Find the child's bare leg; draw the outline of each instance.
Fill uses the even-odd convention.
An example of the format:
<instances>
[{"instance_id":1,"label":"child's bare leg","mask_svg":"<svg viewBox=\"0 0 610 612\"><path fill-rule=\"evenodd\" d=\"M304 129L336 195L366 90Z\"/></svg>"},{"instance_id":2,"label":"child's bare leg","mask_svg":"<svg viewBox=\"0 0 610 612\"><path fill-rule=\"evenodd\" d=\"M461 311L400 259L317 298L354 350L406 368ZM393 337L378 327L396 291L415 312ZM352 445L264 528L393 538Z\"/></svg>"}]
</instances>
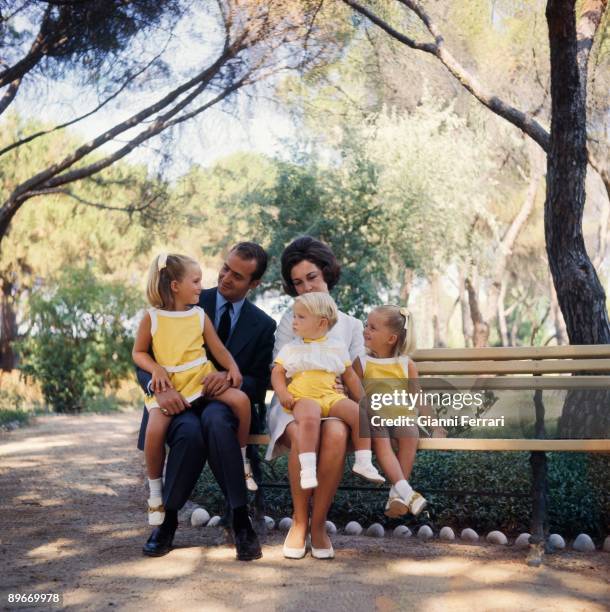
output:
<instances>
[{"instance_id":1,"label":"child's bare leg","mask_svg":"<svg viewBox=\"0 0 610 612\"><path fill-rule=\"evenodd\" d=\"M321 408L319 404L313 400L307 399L298 399L293 408L293 414L298 428L297 441L298 453L315 453L318 444L321 419Z\"/></svg>"},{"instance_id":2,"label":"child's bare leg","mask_svg":"<svg viewBox=\"0 0 610 612\"><path fill-rule=\"evenodd\" d=\"M171 416L166 416L158 408L154 408L149 411L145 440L144 450L148 479L156 479L161 478L163 470L163 466L165 458L165 443L167 431L171 420Z\"/></svg>"},{"instance_id":3,"label":"child's bare leg","mask_svg":"<svg viewBox=\"0 0 610 612\"><path fill-rule=\"evenodd\" d=\"M404 434L397 438L398 446L398 460L405 478L407 480L410 478L414 463L419 439L418 435L418 431L416 427L410 427L408 428L403 428L406 430Z\"/></svg>"},{"instance_id":4,"label":"child's bare leg","mask_svg":"<svg viewBox=\"0 0 610 612\"><path fill-rule=\"evenodd\" d=\"M357 403L349 399L344 399L333 404L329 412L329 416L338 417L350 426L352 434L352 440L355 450L355 461L352 470L354 473L370 481L379 484L386 481L379 473L372 463L371 441L370 437L360 437L359 433L360 429L359 425L359 407Z\"/></svg>"},{"instance_id":5,"label":"child's bare leg","mask_svg":"<svg viewBox=\"0 0 610 612\"><path fill-rule=\"evenodd\" d=\"M371 439L368 437L360 437L359 432L360 427L359 419L360 417L358 404L352 400L346 398L333 404L329 412L330 416L339 418L345 422L351 429L351 437L353 445L356 451L363 450L371 450Z\"/></svg>"},{"instance_id":6,"label":"child's bare leg","mask_svg":"<svg viewBox=\"0 0 610 612\"><path fill-rule=\"evenodd\" d=\"M401 466L392 446L391 441L389 437L376 437L372 439L372 444L375 455L384 473L393 484L401 480L405 479Z\"/></svg>"},{"instance_id":7,"label":"child's bare leg","mask_svg":"<svg viewBox=\"0 0 610 612\"><path fill-rule=\"evenodd\" d=\"M316 449L319 439L321 419L321 406L316 402L309 399L298 399L293 408L293 414L297 428L297 434L296 439L297 443L299 463L301 467L300 476L300 483L301 489L311 489L317 487L316 462Z\"/></svg>"},{"instance_id":8,"label":"child's bare leg","mask_svg":"<svg viewBox=\"0 0 610 612\"><path fill-rule=\"evenodd\" d=\"M171 421L171 416L166 416L157 408L150 409L145 439L145 455L149 484L150 495L148 501L148 522L152 525L161 525L165 517L162 498L162 474L165 455L165 443L167 430Z\"/></svg>"},{"instance_id":9,"label":"child's bare leg","mask_svg":"<svg viewBox=\"0 0 610 612\"><path fill-rule=\"evenodd\" d=\"M229 406L235 415L239 422L237 436L240 447L246 447L250 430L251 414L251 405L248 396L243 392L234 388L229 388L221 394L215 397L218 401L222 402Z\"/></svg>"},{"instance_id":10,"label":"child's bare leg","mask_svg":"<svg viewBox=\"0 0 610 612\"><path fill-rule=\"evenodd\" d=\"M247 443L250 430L251 414L251 404L247 395L243 392L234 388L230 388L214 398L229 406L238 420L238 426L237 437L241 452L247 489L251 491L258 491L258 486L252 475L250 463L246 455Z\"/></svg>"}]
</instances>

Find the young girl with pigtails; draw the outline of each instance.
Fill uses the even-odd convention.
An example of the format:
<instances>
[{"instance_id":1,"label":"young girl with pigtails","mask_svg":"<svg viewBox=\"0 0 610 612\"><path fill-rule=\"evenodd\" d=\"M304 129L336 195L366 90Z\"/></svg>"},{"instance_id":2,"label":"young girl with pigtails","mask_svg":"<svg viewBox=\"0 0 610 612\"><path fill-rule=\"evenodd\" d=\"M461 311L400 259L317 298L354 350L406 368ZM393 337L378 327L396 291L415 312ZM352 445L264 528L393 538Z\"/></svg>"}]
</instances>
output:
<instances>
[{"instance_id":1,"label":"young girl with pigtails","mask_svg":"<svg viewBox=\"0 0 610 612\"><path fill-rule=\"evenodd\" d=\"M254 490L258 488L253 478L245 455L251 415L250 402L246 394L239 390L242 380L240 371L232 356L219 339L212 323L198 303L201 290L201 269L195 260L187 256L176 254L159 254L150 266L147 284L147 299L151 306L144 315L137 332L132 354L135 364L152 375L151 392L158 393L174 387L194 409L200 409L205 391L203 381L208 374L215 371L214 365L207 359L206 348L210 350L217 362L227 370L227 378L232 386L215 398L229 406L239 421L237 436L242 452L247 489ZM162 499L162 473L165 456L165 438L172 416L161 409L153 396L146 396L145 403L149 413L144 450L150 490L148 505L149 525L159 525L163 523L165 512Z\"/></svg>"},{"instance_id":2,"label":"young girl with pigtails","mask_svg":"<svg viewBox=\"0 0 610 612\"><path fill-rule=\"evenodd\" d=\"M412 315L406 308L390 305L376 307L369 315L364 330L364 343L367 353L354 361L354 370L362 381L367 396L394 381L403 386L408 383L412 385L418 376L416 366L408 356L415 348L415 337ZM419 439L417 427L384 427L373 427L372 447L380 466L392 484L385 508L385 514L390 517L398 517L410 512L417 517L427 506L427 500L412 488L408 480L411 474ZM438 428L432 431L435 437L446 435L445 429ZM392 446L393 439L397 445L397 453ZM429 412L430 408L424 407L425 411Z\"/></svg>"}]
</instances>

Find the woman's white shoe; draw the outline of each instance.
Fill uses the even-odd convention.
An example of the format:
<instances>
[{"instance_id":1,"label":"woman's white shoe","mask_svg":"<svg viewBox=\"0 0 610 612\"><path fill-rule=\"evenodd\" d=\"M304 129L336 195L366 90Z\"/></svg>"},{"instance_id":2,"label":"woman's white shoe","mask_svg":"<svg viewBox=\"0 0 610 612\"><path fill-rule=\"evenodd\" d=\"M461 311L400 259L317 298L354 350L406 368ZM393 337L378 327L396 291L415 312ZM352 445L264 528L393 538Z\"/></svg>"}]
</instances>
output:
<instances>
[{"instance_id":1,"label":"woman's white shoe","mask_svg":"<svg viewBox=\"0 0 610 612\"><path fill-rule=\"evenodd\" d=\"M333 559L335 555L334 549L331 544L330 548L318 549L314 548L312 544L311 551L312 557L318 559L327 560Z\"/></svg>"},{"instance_id":2,"label":"woman's white shoe","mask_svg":"<svg viewBox=\"0 0 610 612\"><path fill-rule=\"evenodd\" d=\"M284 542L283 549L283 556L288 559L301 559L306 556L307 546L307 538L302 548L294 548L286 546L286 542L288 539L290 533L290 529Z\"/></svg>"}]
</instances>

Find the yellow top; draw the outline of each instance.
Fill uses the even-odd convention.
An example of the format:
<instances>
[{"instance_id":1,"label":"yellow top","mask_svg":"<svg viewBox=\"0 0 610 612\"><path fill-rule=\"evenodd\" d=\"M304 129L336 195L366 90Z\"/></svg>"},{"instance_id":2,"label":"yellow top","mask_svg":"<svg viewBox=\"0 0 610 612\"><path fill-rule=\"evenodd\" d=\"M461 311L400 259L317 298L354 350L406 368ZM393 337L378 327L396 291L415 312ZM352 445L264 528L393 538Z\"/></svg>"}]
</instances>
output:
<instances>
[{"instance_id":1,"label":"yellow top","mask_svg":"<svg viewBox=\"0 0 610 612\"><path fill-rule=\"evenodd\" d=\"M342 374L351 363L347 349L340 341L324 337L317 339L297 339L285 345L274 360L285 368L287 377L292 379L288 386L288 391L296 400L305 398L317 401L321 405L322 416L327 417L332 404L347 397L339 393L334 388L336 376Z\"/></svg>"},{"instance_id":2,"label":"yellow top","mask_svg":"<svg viewBox=\"0 0 610 612\"><path fill-rule=\"evenodd\" d=\"M196 306L186 311L169 311L153 308L148 310L151 320L152 347L155 361L167 371L173 387L190 402L201 396L203 391L202 378L215 370L214 366L207 358L204 346L203 333L205 321L205 313L200 307ZM147 397L145 402L148 409L158 407L155 397Z\"/></svg>"},{"instance_id":3,"label":"yellow top","mask_svg":"<svg viewBox=\"0 0 610 612\"><path fill-rule=\"evenodd\" d=\"M405 356L399 356L388 358L375 358L368 355L359 356L363 377L363 388L368 399L374 393L392 393L403 390L409 392L408 378L408 364L409 358ZM390 405L383 408L383 417L391 417L414 414L402 405Z\"/></svg>"}]
</instances>

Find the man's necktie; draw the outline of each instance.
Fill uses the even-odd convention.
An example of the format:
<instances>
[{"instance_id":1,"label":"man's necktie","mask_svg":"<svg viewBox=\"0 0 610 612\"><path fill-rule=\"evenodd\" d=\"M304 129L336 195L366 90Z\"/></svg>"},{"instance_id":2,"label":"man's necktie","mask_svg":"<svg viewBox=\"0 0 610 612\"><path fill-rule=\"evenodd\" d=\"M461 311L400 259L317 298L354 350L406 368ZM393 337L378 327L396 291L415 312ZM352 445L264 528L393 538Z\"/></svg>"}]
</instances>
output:
<instances>
[{"instance_id":1,"label":"man's necktie","mask_svg":"<svg viewBox=\"0 0 610 612\"><path fill-rule=\"evenodd\" d=\"M225 345L230 335L231 325L231 316L233 308L233 303L227 302L224 307L223 313L220 319L217 331L219 338Z\"/></svg>"}]
</instances>

